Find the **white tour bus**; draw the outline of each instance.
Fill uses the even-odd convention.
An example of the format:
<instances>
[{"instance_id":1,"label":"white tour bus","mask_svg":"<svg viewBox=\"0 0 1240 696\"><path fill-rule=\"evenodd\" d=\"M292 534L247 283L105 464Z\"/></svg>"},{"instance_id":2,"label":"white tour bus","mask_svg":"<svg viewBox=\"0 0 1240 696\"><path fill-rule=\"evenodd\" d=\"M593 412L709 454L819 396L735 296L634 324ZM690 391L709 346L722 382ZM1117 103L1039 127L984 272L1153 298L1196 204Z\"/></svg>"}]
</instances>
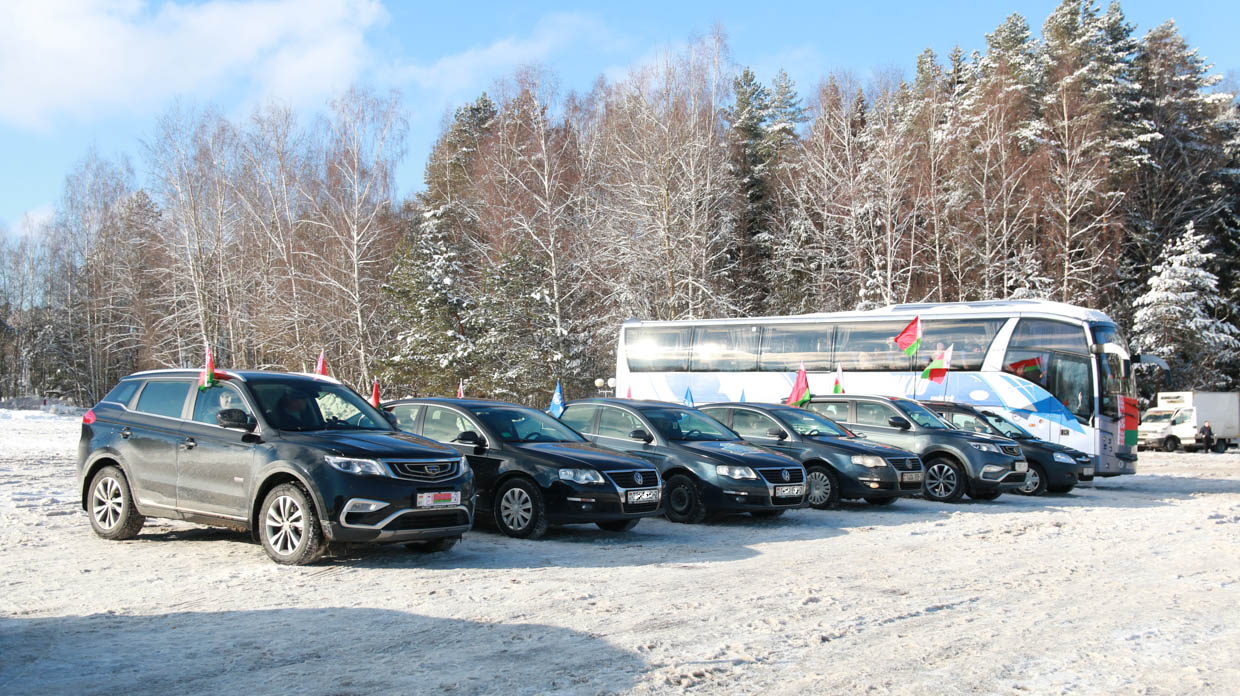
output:
<instances>
[{"instance_id":1,"label":"white tour bus","mask_svg":"<svg viewBox=\"0 0 1240 696\"><path fill-rule=\"evenodd\" d=\"M947 400L987 407L1023 426L1039 438L1073 447L1094 456L1096 475L1111 476L1135 473L1137 412L1131 354L1115 323L1098 311L1047 301L1014 300L965 303L905 304L876 310L777 317L684 321L626 321L620 333L617 352L616 396L682 402L688 390L696 404L727 401L780 402L788 397L800 364L807 370L812 395L830 394L837 365L842 366L844 392ZM892 340L916 316L922 317L923 338L919 354L909 358ZM954 345L950 371L942 385L920 378L921 371L939 350Z\"/></svg>"}]
</instances>

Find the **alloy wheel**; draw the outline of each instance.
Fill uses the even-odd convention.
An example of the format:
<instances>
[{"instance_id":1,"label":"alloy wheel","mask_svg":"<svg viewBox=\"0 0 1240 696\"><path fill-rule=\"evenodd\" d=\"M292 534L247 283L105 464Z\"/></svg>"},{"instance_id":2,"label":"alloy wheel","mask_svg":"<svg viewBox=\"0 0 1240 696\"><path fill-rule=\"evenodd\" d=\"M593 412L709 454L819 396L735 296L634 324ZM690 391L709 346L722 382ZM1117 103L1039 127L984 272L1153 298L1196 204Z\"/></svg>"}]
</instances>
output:
<instances>
[{"instance_id":1,"label":"alloy wheel","mask_svg":"<svg viewBox=\"0 0 1240 696\"><path fill-rule=\"evenodd\" d=\"M266 532L272 548L281 555L290 555L300 546L305 533L305 515L299 503L291 497L282 495L274 500L268 509L265 519Z\"/></svg>"},{"instance_id":2,"label":"alloy wheel","mask_svg":"<svg viewBox=\"0 0 1240 696\"><path fill-rule=\"evenodd\" d=\"M530 522L533 515L533 503L528 493L519 487L514 487L506 491L501 499L500 510L501 518L504 524L513 530L523 530Z\"/></svg>"},{"instance_id":3,"label":"alloy wheel","mask_svg":"<svg viewBox=\"0 0 1240 696\"><path fill-rule=\"evenodd\" d=\"M93 491L93 513L97 523L103 528L109 530L117 525L121 517L124 500L120 485L114 478L107 477L100 480Z\"/></svg>"},{"instance_id":4,"label":"alloy wheel","mask_svg":"<svg viewBox=\"0 0 1240 696\"><path fill-rule=\"evenodd\" d=\"M950 496L958 484L956 473L950 465L938 463L931 466L926 472L926 488L935 498L944 498Z\"/></svg>"},{"instance_id":5,"label":"alloy wheel","mask_svg":"<svg viewBox=\"0 0 1240 696\"><path fill-rule=\"evenodd\" d=\"M1020 490L1025 494L1032 494L1037 491L1041 483L1041 478L1036 468L1030 467L1026 475L1026 479Z\"/></svg>"}]
</instances>

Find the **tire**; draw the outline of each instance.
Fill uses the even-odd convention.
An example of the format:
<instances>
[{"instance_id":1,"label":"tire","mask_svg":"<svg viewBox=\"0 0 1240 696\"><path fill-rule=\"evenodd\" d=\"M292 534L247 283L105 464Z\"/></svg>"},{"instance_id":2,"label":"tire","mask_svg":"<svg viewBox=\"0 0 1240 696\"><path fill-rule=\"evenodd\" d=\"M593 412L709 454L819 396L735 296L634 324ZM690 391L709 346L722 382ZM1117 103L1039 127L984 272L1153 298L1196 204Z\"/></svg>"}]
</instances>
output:
<instances>
[{"instance_id":1,"label":"tire","mask_svg":"<svg viewBox=\"0 0 1240 696\"><path fill-rule=\"evenodd\" d=\"M750 512L751 516L758 519L772 519L777 518L784 514L785 510L758 510Z\"/></svg>"},{"instance_id":2,"label":"tire","mask_svg":"<svg viewBox=\"0 0 1240 696\"><path fill-rule=\"evenodd\" d=\"M1051 493L1060 494L1067 493L1071 491L1075 488L1075 484L1071 484L1069 485L1047 486L1047 491Z\"/></svg>"},{"instance_id":3,"label":"tire","mask_svg":"<svg viewBox=\"0 0 1240 696\"><path fill-rule=\"evenodd\" d=\"M1162 448L1164 452L1174 452L1178 450L1180 445L1180 442L1178 438L1174 436L1169 436L1163 440Z\"/></svg>"},{"instance_id":4,"label":"tire","mask_svg":"<svg viewBox=\"0 0 1240 696\"><path fill-rule=\"evenodd\" d=\"M461 536L454 537L446 537L424 542L410 542L405 544L406 548L412 551L423 553L432 553L445 552L449 550L461 541Z\"/></svg>"},{"instance_id":5,"label":"tire","mask_svg":"<svg viewBox=\"0 0 1240 696\"><path fill-rule=\"evenodd\" d=\"M973 500L982 501L992 501L1000 497L1003 491L990 491L985 493L977 492L969 492L969 498Z\"/></svg>"},{"instance_id":6,"label":"tire","mask_svg":"<svg viewBox=\"0 0 1240 696\"><path fill-rule=\"evenodd\" d=\"M925 477L922 490L925 497L929 500L940 502L954 502L960 499L964 493L965 485L964 477L959 465L944 457L935 457L926 462Z\"/></svg>"},{"instance_id":7,"label":"tire","mask_svg":"<svg viewBox=\"0 0 1240 696\"><path fill-rule=\"evenodd\" d=\"M546 532L549 526L542 494L537 485L525 478L511 478L497 489L492 507L496 526L506 535L514 538L535 539L542 537Z\"/></svg>"},{"instance_id":8,"label":"tire","mask_svg":"<svg viewBox=\"0 0 1240 696\"><path fill-rule=\"evenodd\" d=\"M1041 465L1034 463L1030 463L1028 475L1026 477L1026 482L1019 490L1020 493L1030 496L1040 496L1046 493L1048 487L1046 473L1044 469Z\"/></svg>"},{"instance_id":9,"label":"tire","mask_svg":"<svg viewBox=\"0 0 1240 696\"><path fill-rule=\"evenodd\" d=\"M292 483L284 483L275 487L268 492L260 509L258 520L260 541L268 556L279 565L304 565L315 562L325 553L326 547L318 515L308 493L299 485Z\"/></svg>"},{"instance_id":10,"label":"tire","mask_svg":"<svg viewBox=\"0 0 1240 696\"><path fill-rule=\"evenodd\" d=\"M898 498L896 497L865 497L864 499L867 504L878 506L887 506L895 503Z\"/></svg>"},{"instance_id":11,"label":"tire","mask_svg":"<svg viewBox=\"0 0 1240 696\"><path fill-rule=\"evenodd\" d=\"M1225 440L1216 440L1211 448L1214 453L1225 453L1228 448L1228 442Z\"/></svg>"},{"instance_id":12,"label":"tire","mask_svg":"<svg viewBox=\"0 0 1240 696\"><path fill-rule=\"evenodd\" d=\"M678 523L691 524L701 523L706 518L706 509L701 499L701 495L696 482L691 478L683 474L675 474L666 481L664 496L665 516L670 521Z\"/></svg>"},{"instance_id":13,"label":"tire","mask_svg":"<svg viewBox=\"0 0 1240 696\"><path fill-rule=\"evenodd\" d=\"M100 537L111 540L125 540L134 538L144 524L146 518L137 511L126 477L120 468L113 466L106 466L99 470L91 480L87 502L90 522L95 533Z\"/></svg>"},{"instance_id":14,"label":"tire","mask_svg":"<svg viewBox=\"0 0 1240 696\"><path fill-rule=\"evenodd\" d=\"M807 468L806 480L807 486L807 497L812 507L821 510L833 509L839 506L840 498L840 488L838 475L831 468L821 465L812 465Z\"/></svg>"},{"instance_id":15,"label":"tire","mask_svg":"<svg viewBox=\"0 0 1240 696\"><path fill-rule=\"evenodd\" d=\"M596 524L602 530L610 532L626 532L634 528L638 523L640 519L627 519L601 522L596 522Z\"/></svg>"}]
</instances>

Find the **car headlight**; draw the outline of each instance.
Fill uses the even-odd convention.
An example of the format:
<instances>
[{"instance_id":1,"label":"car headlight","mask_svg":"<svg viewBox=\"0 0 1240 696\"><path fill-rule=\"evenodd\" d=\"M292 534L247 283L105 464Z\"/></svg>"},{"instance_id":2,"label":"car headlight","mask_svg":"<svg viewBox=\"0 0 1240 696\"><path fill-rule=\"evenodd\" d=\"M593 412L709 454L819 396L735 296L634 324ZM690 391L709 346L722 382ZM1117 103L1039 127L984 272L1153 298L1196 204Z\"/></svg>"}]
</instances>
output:
<instances>
[{"instance_id":1,"label":"car headlight","mask_svg":"<svg viewBox=\"0 0 1240 696\"><path fill-rule=\"evenodd\" d=\"M459 461L460 465L460 471L462 475L467 474L471 472L471 468L465 456L461 456Z\"/></svg>"},{"instance_id":2,"label":"car headlight","mask_svg":"<svg viewBox=\"0 0 1240 696\"><path fill-rule=\"evenodd\" d=\"M749 466L716 465L716 474L720 476L736 479L756 479L757 475Z\"/></svg>"},{"instance_id":3,"label":"car headlight","mask_svg":"<svg viewBox=\"0 0 1240 696\"><path fill-rule=\"evenodd\" d=\"M378 460L335 456L325 456L325 462L339 471L356 475L389 476L386 469Z\"/></svg>"},{"instance_id":4,"label":"car headlight","mask_svg":"<svg viewBox=\"0 0 1240 696\"><path fill-rule=\"evenodd\" d=\"M581 484L600 484L604 483L603 476L597 471L593 469L577 469L561 468L559 471L559 479L566 480Z\"/></svg>"},{"instance_id":5,"label":"car headlight","mask_svg":"<svg viewBox=\"0 0 1240 696\"><path fill-rule=\"evenodd\" d=\"M1069 455L1063 452L1054 452L1053 457L1054 461L1061 463L1070 464L1075 463L1075 460Z\"/></svg>"},{"instance_id":6,"label":"car headlight","mask_svg":"<svg viewBox=\"0 0 1240 696\"><path fill-rule=\"evenodd\" d=\"M969 444L976 449L984 452L999 453L1000 451L996 445L988 443L970 442Z\"/></svg>"},{"instance_id":7,"label":"car headlight","mask_svg":"<svg viewBox=\"0 0 1240 696\"><path fill-rule=\"evenodd\" d=\"M850 457L853 465L871 468L883 468L887 466L886 460L881 457L873 455L854 455Z\"/></svg>"}]
</instances>

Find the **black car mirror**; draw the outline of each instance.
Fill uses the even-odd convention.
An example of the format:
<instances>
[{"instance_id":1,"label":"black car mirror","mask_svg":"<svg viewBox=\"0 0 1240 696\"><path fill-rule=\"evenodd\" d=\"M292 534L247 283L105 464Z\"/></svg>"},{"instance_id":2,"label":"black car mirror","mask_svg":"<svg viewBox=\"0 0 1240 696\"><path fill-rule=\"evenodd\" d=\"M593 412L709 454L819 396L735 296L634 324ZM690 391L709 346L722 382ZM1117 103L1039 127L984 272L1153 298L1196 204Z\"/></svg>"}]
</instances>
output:
<instances>
[{"instance_id":1,"label":"black car mirror","mask_svg":"<svg viewBox=\"0 0 1240 696\"><path fill-rule=\"evenodd\" d=\"M223 409L217 414L216 421L218 425L225 428L238 429L244 430L248 432L253 430L257 425L257 421L251 416L241 409Z\"/></svg>"},{"instance_id":2,"label":"black car mirror","mask_svg":"<svg viewBox=\"0 0 1240 696\"><path fill-rule=\"evenodd\" d=\"M769 428L766 433L767 436L781 441L787 438L788 436L787 432L777 427Z\"/></svg>"},{"instance_id":3,"label":"black car mirror","mask_svg":"<svg viewBox=\"0 0 1240 696\"><path fill-rule=\"evenodd\" d=\"M481 444L482 440L478 433L472 430L468 430L459 433L453 441L462 443L463 444L471 444L477 446Z\"/></svg>"},{"instance_id":4,"label":"black car mirror","mask_svg":"<svg viewBox=\"0 0 1240 696\"><path fill-rule=\"evenodd\" d=\"M645 443L649 443L653 440L653 436L642 428L637 428L630 432L629 436L631 439L644 441Z\"/></svg>"},{"instance_id":5,"label":"black car mirror","mask_svg":"<svg viewBox=\"0 0 1240 696\"><path fill-rule=\"evenodd\" d=\"M898 428L905 431L911 427L911 423L905 418L898 416L891 416L888 421L888 425L891 427Z\"/></svg>"}]
</instances>

